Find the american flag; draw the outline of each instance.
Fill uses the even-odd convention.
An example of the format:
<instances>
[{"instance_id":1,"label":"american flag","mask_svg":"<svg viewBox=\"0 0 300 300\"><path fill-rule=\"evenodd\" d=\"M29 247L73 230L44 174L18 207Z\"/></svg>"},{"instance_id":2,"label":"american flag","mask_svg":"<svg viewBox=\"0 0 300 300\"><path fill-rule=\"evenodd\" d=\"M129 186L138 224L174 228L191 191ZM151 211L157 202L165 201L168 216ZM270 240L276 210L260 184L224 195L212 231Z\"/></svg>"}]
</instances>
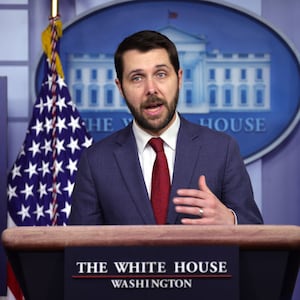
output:
<instances>
[{"instance_id":1,"label":"american flag","mask_svg":"<svg viewBox=\"0 0 300 300\"><path fill-rule=\"evenodd\" d=\"M47 62L46 67L47 71L39 94L33 108L33 113L22 148L8 176L8 184L7 188L8 200L8 208L10 216L17 226L31 225L51 225L57 215L56 225L65 225L70 212L71 202L71 195L74 183L77 167L78 160L83 149L90 146L92 141L87 132L84 123L72 102L65 81L60 77L57 78L58 95L56 105L56 142L55 149L53 149L53 131L52 98L51 92L52 80L51 71ZM56 176L57 183L56 188L57 200L53 202L53 176ZM56 157L52 156L54 151L56 151Z\"/></svg>"},{"instance_id":2,"label":"american flag","mask_svg":"<svg viewBox=\"0 0 300 300\"><path fill-rule=\"evenodd\" d=\"M69 215L71 206L71 197L79 158L83 149L89 147L92 143L92 139L89 135L79 114L71 99L66 83L61 76L57 75L55 83L56 89L55 118L53 114L53 71L49 59L45 55L45 76L40 91L33 108L33 112L22 148L8 176L7 194L8 198L8 208L10 216L17 226L52 225L54 220L56 225L65 225ZM53 178L56 178L56 186L54 186ZM52 198L56 192L56 199ZM55 129L55 138L52 134Z\"/></svg>"},{"instance_id":3,"label":"american flag","mask_svg":"<svg viewBox=\"0 0 300 300\"><path fill-rule=\"evenodd\" d=\"M44 57L44 78L33 109L32 117L27 130L24 142L8 176L7 182L8 214L16 226L34 226L65 225L69 216L71 207L71 195L77 170L77 165L81 152L92 144L92 139L86 129L84 123L71 99L69 91L63 77L61 65L57 67L60 62L57 50L58 46L57 19L51 21L45 33L49 33L48 45L43 45L45 51L51 45L50 51Z\"/></svg>"}]
</instances>

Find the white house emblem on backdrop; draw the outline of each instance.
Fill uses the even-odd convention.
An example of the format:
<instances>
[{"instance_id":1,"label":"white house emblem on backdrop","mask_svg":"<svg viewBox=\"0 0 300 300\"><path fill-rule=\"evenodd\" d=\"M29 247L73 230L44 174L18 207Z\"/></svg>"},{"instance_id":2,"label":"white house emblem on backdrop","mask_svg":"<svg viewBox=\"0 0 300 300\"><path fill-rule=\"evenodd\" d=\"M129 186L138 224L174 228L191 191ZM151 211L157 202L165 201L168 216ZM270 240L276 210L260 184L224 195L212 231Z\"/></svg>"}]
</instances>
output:
<instances>
[{"instance_id":1,"label":"white house emblem on backdrop","mask_svg":"<svg viewBox=\"0 0 300 300\"><path fill-rule=\"evenodd\" d=\"M174 27L169 26L159 31L170 38L176 45L179 55L181 67L184 71L184 82L180 97L178 109L181 113L209 113L213 111L265 111L270 109L270 53L223 53L218 50L207 52L205 39L182 32ZM104 110L127 111L127 108L114 83L115 75L112 53L91 54L87 53L81 54L75 53L68 56L68 67L69 84L73 100L81 110Z\"/></svg>"},{"instance_id":2,"label":"white house emblem on backdrop","mask_svg":"<svg viewBox=\"0 0 300 300\"><path fill-rule=\"evenodd\" d=\"M237 140L246 163L261 157L276 147L292 132L300 118L300 77L298 56L294 53L293 48L285 38L258 16L251 15L235 7L209 1L149 1L119 1L101 6L88 14L79 17L65 29L60 46L61 57L66 75L66 80L73 99L95 141L103 138L128 124L133 119L115 84L114 53L119 43L127 36L137 31L147 29L160 31L174 41L178 50L181 66L184 71L184 81L177 110L185 117L191 121L231 135ZM42 79L37 75L37 81ZM37 72L41 74L41 67Z\"/></svg>"}]
</instances>

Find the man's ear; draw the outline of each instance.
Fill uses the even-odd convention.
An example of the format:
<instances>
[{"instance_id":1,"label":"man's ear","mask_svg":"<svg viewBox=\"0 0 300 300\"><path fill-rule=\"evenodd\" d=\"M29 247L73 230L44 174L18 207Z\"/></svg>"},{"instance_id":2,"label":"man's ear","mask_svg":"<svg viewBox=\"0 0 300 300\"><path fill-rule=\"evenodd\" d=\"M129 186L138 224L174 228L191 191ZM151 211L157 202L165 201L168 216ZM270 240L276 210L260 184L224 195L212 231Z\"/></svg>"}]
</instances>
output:
<instances>
[{"instance_id":1,"label":"man's ear","mask_svg":"<svg viewBox=\"0 0 300 300\"><path fill-rule=\"evenodd\" d=\"M122 96L123 98L124 96L122 89L121 83L119 79L117 78L116 77L115 82L118 88L120 93Z\"/></svg>"},{"instance_id":2,"label":"man's ear","mask_svg":"<svg viewBox=\"0 0 300 300\"><path fill-rule=\"evenodd\" d=\"M180 89L182 86L183 71L184 70L180 69L178 71L178 85Z\"/></svg>"}]
</instances>

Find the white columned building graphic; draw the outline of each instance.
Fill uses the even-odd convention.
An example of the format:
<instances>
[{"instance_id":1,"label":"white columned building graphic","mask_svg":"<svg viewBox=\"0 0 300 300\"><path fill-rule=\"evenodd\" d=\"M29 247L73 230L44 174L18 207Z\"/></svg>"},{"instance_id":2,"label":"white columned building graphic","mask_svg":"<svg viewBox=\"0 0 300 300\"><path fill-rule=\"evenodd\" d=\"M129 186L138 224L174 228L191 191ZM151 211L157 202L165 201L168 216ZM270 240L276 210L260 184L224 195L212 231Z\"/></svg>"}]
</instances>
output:
<instances>
[{"instance_id":1,"label":"white columned building graphic","mask_svg":"<svg viewBox=\"0 0 300 300\"><path fill-rule=\"evenodd\" d=\"M181 67L184 72L183 82L178 109L182 113L207 113L221 111L266 111L271 109L270 90L270 72L271 58L269 53L223 53L219 50L207 51L206 42L204 37L189 34L171 26L167 26L159 31L171 39L176 45L179 55ZM81 111L99 110L104 111L128 111L125 101L120 95L114 81L115 77L113 53L105 53L92 54L86 53L73 53L68 55L67 68L67 73L70 90L73 100Z\"/></svg>"}]
</instances>

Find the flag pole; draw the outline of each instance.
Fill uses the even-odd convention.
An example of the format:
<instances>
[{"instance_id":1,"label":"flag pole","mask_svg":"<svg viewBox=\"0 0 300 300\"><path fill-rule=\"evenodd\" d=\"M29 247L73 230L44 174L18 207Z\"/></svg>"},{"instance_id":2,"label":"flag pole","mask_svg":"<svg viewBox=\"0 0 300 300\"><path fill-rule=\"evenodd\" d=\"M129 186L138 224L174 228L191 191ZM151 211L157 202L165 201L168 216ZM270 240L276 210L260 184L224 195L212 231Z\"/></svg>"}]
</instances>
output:
<instances>
[{"instance_id":1,"label":"flag pole","mask_svg":"<svg viewBox=\"0 0 300 300\"><path fill-rule=\"evenodd\" d=\"M53 163L52 170L52 225L57 225L57 148L56 150L57 138L56 126L57 118L56 106L57 98L57 75L58 77L56 65L57 47L58 35L57 31L56 22L59 18L58 9L58 0L52 0L51 7L51 15L50 19L51 29L51 66L52 78L51 82L52 82L51 88L52 96L52 152Z\"/></svg>"},{"instance_id":2,"label":"flag pole","mask_svg":"<svg viewBox=\"0 0 300 300\"><path fill-rule=\"evenodd\" d=\"M52 18L54 18L58 16L59 9L57 8L59 8L58 5L58 0L51 0L51 14L50 14Z\"/></svg>"}]
</instances>

